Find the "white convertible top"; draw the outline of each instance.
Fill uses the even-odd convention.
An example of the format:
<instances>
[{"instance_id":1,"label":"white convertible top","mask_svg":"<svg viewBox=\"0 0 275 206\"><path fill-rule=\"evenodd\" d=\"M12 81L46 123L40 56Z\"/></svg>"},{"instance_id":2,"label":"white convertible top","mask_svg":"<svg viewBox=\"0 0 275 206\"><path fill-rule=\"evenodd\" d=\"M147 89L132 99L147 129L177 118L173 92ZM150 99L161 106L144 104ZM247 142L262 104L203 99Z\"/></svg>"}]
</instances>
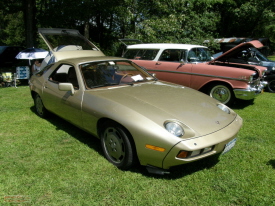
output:
<instances>
[{"instance_id":1,"label":"white convertible top","mask_svg":"<svg viewBox=\"0 0 275 206\"><path fill-rule=\"evenodd\" d=\"M164 43L152 43L148 44L139 44L131 45L127 46L127 49L184 49L189 50L193 48L207 48L207 47L199 45L186 44L182 44Z\"/></svg>"}]
</instances>

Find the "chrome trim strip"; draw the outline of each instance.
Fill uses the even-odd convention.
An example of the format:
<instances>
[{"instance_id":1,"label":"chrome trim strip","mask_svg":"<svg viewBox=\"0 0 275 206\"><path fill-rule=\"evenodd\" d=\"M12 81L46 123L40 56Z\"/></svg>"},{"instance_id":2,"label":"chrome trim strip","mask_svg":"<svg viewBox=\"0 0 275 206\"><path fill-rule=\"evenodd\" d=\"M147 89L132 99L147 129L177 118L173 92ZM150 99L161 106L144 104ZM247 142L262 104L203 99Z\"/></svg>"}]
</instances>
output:
<instances>
[{"instance_id":1,"label":"chrome trim strip","mask_svg":"<svg viewBox=\"0 0 275 206\"><path fill-rule=\"evenodd\" d=\"M221 76L217 76L204 74L193 73L185 72L174 71L162 70L151 69L147 69L147 71L152 72L150 71L157 72L161 72L174 73L183 74L194 75L198 76L211 77L219 78L223 79L234 80L248 82L248 80L239 78L233 78Z\"/></svg>"}]
</instances>

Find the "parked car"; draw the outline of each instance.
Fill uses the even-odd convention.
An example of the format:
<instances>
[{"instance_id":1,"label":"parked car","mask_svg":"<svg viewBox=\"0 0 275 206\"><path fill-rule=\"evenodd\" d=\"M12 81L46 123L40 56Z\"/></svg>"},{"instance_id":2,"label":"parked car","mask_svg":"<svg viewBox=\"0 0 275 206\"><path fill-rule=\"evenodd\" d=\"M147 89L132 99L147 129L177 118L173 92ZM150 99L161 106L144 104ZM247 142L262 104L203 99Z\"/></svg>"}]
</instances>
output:
<instances>
[{"instance_id":1,"label":"parked car","mask_svg":"<svg viewBox=\"0 0 275 206\"><path fill-rule=\"evenodd\" d=\"M264 77L264 80L268 82L266 87L269 92L275 92L275 61L272 61L268 59L265 55L258 50L259 49L263 48L264 46L261 42L257 40L252 40L254 41L246 42L242 43L236 46L236 45L229 44L224 46L225 51L222 51L216 54L215 54L214 58L219 57L219 61L235 63L239 63L252 65L256 65L263 66L267 68L267 70Z\"/></svg>"},{"instance_id":2,"label":"parked car","mask_svg":"<svg viewBox=\"0 0 275 206\"><path fill-rule=\"evenodd\" d=\"M46 117L49 112L53 113L100 139L104 155L108 161L117 167L124 170L131 168L137 163L146 166L149 172L160 174L166 173L170 167L195 161L213 155L226 152L234 146L238 132L242 125L242 118L229 108L218 101L190 88L170 83L159 81L145 70L128 59L117 57L102 56L98 49L90 43L91 50L78 50L83 43L78 41L77 45L73 45L70 37L81 39L79 32L70 30L63 32L57 29L39 30L40 34L45 38L51 52L55 55L56 62L48 65L31 77L29 84L31 95L34 100L36 113L41 117ZM66 37L70 42L62 42L63 48L69 45L69 50L53 51L53 39L60 40ZM101 56L88 56L94 51ZM60 34L59 38L52 37L52 34ZM75 54L76 58L72 56L71 51Z\"/></svg>"},{"instance_id":3,"label":"parked car","mask_svg":"<svg viewBox=\"0 0 275 206\"><path fill-rule=\"evenodd\" d=\"M144 44L128 45L123 57L130 59L134 62L154 73L158 79L190 87L205 93L225 104L230 105L234 102L235 98L239 99L248 100L254 99L257 95L261 93L264 86L265 82L261 80L265 72L266 68L258 66L251 66L233 63L223 62L218 59L213 60L212 55L208 50L208 48L203 46L186 44Z\"/></svg>"},{"instance_id":4,"label":"parked car","mask_svg":"<svg viewBox=\"0 0 275 206\"><path fill-rule=\"evenodd\" d=\"M11 67L15 65L19 61L15 58L18 53L24 49L24 47L16 46L0 46L0 67Z\"/></svg>"}]
</instances>

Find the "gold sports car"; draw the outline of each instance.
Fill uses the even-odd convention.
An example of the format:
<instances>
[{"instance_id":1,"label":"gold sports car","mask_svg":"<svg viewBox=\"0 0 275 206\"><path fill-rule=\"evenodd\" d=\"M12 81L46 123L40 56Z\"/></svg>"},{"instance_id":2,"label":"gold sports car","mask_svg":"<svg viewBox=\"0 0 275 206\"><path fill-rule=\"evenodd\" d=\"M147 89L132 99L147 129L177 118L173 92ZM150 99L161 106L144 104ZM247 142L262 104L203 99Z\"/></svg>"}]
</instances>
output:
<instances>
[{"instance_id":1,"label":"gold sports car","mask_svg":"<svg viewBox=\"0 0 275 206\"><path fill-rule=\"evenodd\" d=\"M236 136L242 125L242 118L229 108L211 97L190 88L170 83L159 81L145 70L129 60L123 58L105 56L94 44L91 50L87 49L82 45L63 44L61 50L48 41L52 35L63 35L67 38L72 33L73 38L84 38L75 30L70 30L40 29L39 33L49 46L50 50L49 56L44 59L45 68L32 76L29 82L30 91L34 102L37 114L42 117L46 117L49 111L59 116L96 137L100 138L103 151L107 160L120 169L126 170L132 167L137 163L146 166L149 172L159 174L164 174L168 172L170 167L187 163L230 150L236 142ZM73 47L79 49L74 51ZM94 56L90 55L94 52Z\"/></svg>"}]
</instances>

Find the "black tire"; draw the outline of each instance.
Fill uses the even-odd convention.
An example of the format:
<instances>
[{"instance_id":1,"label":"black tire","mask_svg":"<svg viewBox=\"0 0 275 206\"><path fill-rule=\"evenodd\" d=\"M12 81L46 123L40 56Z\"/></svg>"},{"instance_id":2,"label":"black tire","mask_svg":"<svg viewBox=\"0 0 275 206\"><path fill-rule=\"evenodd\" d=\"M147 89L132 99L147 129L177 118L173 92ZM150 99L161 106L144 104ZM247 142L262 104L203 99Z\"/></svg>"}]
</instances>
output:
<instances>
[{"instance_id":1,"label":"black tire","mask_svg":"<svg viewBox=\"0 0 275 206\"><path fill-rule=\"evenodd\" d=\"M136 154L134 145L131 141L131 137L128 131L126 130L120 125L114 122L107 122L103 125L103 129L101 133L101 144L103 151L104 154L107 160L120 169L125 170L129 169L130 168L134 165L136 164Z\"/></svg>"},{"instance_id":2,"label":"black tire","mask_svg":"<svg viewBox=\"0 0 275 206\"><path fill-rule=\"evenodd\" d=\"M211 86L210 86L208 90L208 95L213 98L228 106L232 105L235 99L234 92L233 94L232 88L225 84L216 84Z\"/></svg>"},{"instance_id":3,"label":"black tire","mask_svg":"<svg viewBox=\"0 0 275 206\"><path fill-rule=\"evenodd\" d=\"M267 89L268 91L272 93L275 93L275 80L270 80L269 82L268 80Z\"/></svg>"},{"instance_id":4,"label":"black tire","mask_svg":"<svg viewBox=\"0 0 275 206\"><path fill-rule=\"evenodd\" d=\"M35 112L36 110L37 115L43 118L46 118L49 114L48 110L45 108L41 98L38 94L36 94L34 100L35 108Z\"/></svg>"}]
</instances>

